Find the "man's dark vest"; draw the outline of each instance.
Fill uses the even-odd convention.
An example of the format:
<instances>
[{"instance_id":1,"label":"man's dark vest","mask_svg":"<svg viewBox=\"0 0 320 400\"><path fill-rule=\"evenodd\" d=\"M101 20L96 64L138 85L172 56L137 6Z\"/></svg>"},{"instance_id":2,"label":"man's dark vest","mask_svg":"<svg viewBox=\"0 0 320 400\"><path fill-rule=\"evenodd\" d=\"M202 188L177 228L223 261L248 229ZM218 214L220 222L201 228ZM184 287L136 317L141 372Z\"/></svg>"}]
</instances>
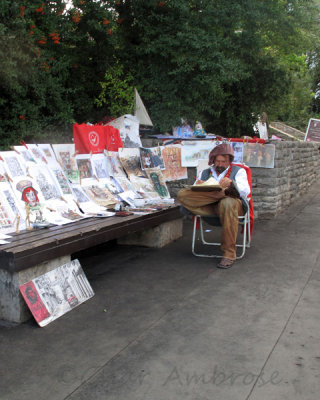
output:
<instances>
[{"instance_id":1,"label":"man's dark vest","mask_svg":"<svg viewBox=\"0 0 320 400\"><path fill-rule=\"evenodd\" d=\"M206 168L208 169L203 170L200 179L204 181L208 180L211 174L211 168ZM234 180L237 173L241 168L241 167L233 165L232 168L231 175L230 173L229 179Z\"/></svg>"},{"instance_id":2,"label":"man's dark vest","mask_svg":"<svg viewBox=\"0 0 320 400\"><path fill-rule=\"evenodd\" d=\"M208 169L203 170L201 174L201 180L205 181L209 179L211 175L211 168L206 168ZM237 173L241 168L241 167L234 165L233 164L232 169L229 178L230 179L234 181ZM244 211L246 211L248 208L247 202L241 196L241 199Z\"/></svg>"}]
</instances>

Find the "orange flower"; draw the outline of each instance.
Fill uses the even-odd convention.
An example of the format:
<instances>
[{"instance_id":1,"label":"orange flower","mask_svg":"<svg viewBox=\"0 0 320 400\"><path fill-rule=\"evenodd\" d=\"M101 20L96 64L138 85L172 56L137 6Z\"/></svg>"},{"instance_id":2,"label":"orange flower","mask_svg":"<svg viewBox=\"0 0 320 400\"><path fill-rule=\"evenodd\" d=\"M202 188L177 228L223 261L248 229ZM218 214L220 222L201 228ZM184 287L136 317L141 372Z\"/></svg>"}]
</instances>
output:
<instances>
[{"instance_id":1,"label":"orange flower","mask_svg":"<svg viewBox=\"0 0 320 400\"><path fill-rule=\"evenodd\" d=\"M33 31L30 31L29 34L30 35L32 36L34 33Z\"/></svg>"},{"instance_id":2,"label":"orange flower","mask_svg":"<svg viewBox=\"0 0 320 400\"><path fill-rule=\"evenodd\" d=\"M57 44L60 42L60 37L58 32L56 31L54 31L54 32L49 35L49 36L53 41L56 45Z\"/></svg>"},{"instance_id":3,"label":"orange flower","mask_svg":"<svg viewBox=\"0 0 320 400\"><path fill-rule=\"evenodd\" d=\"M44 14L44 9L45 3L42 3L40 7L36 9L35 8L35 12L39 13Z\"/></svg>"},{"instance_id":4,"label":"orange flower","mask_svg":"<svg viewBox=\"0 0 320 400\"><path fill-rule=\"evenodd\" d=\"M85 4L85 2L86 1L82 0L80 2L81 5Z\"/></svg>"},{"instance_id":5,"label":"orange flower","mask_svg":"<svg viewBox=\"0 0 320 400\"><path fill-rule=\"evenodd\" d=\"M76 14L72 17L72 18L75 23L79 23L81 18L81 17L80 13Z\"/></svg>"},{"instance_id":6,"label":"orange flower","mask_svg":"<svg viewBox=\"0 0 320 400\"><path fill-rule=\"evenodd\" d=\"M37 41L39 44L45 45L47 41L47 39L43 37L41 39Z\"/></svg>"},{"instance_id":7,"label":"orange flower","mask_svg":"<svg viewBox=\"0 0 320 400\"><path fill-rule=\"evenodd\" d=\"M105 18L103 22L104 25L107 25L111 22L109 20Z\"/></svg>"},{"instance_id":8,"label":"orange flower","mask_svg":"<svg viewBox=\"0 0 320 400\"><path fill-rule=\"evenodd\" d=\"M47 64L45 61L41 67L43 69L47 72L48 72L50 68L48 64L47 66Z\"/></svg>"},{"instance_id":9,"label":"orange flower","mask_svg":"<svg viewBox=\"0 0 320 400\"><path fill-rule=\"evenodd\" d=\"M19 10L20 8L20 16L24 17L25 13L25 11L26 7L24 6L20 6Z\"/></svg>"},{"instance_id":10,"label":"orange flower","mask_svg":"<svg viewBox=\"0 0 320 400\"><path fill-rule=\"evenodd\" d=\"M113 32L111 28L108 29L108 34L111 35L112 35Z\"/></svg>"},{"instance_id":11,"label":"orange flower","mask_svg":"<svg viewBox=\"0 0 320 400\"><path fill-rule=\"evenodd\" d=\"M25 120L26 119L24 115L20 115L19 118L21 120Z\"/></svg>"}]
</instances>

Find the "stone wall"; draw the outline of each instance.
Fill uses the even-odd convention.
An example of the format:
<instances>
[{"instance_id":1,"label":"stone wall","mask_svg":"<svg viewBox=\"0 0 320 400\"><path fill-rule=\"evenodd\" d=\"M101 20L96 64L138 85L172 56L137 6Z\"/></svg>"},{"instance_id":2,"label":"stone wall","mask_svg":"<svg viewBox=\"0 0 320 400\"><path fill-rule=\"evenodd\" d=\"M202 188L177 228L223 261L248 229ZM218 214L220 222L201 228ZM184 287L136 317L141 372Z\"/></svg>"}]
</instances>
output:
<instances>
[{"instance_id":1,"label":"stone wall","mask_svg":"<svg viewBox=\"0 0 320 400\"><path fill-rule=\"evenodd\" d=\"M319 178L320 174L320 166L319 143L313 143L290 141L283 141L279 142L275 142L276 149L275 154L275 163L274 168L251 168L253 179L253 199L256 218L270 218L277 215L282 211L307 189L311 185L315 183ZM184 184L192 184L196 175L196 168L188 168L188 179L177 181L167 183L169 189L172 197L176 198L177 192L182 188Z\"/></svg>"},{"instance_id":2,"label":"stone wall","mask_svg":"<svg viewBox=\"0 0 320 400\"><path fill-rule=\"evenodd\" d=\"M259 168L252 168L253 182L253 198L256 217L261 218L269 218L278 214L286 208L310 186L319 180L320 173L320 165L319 144L315 143L283 141L281 142L276 142L275 164L273 169Z\"/></svg>"}]
</instances>

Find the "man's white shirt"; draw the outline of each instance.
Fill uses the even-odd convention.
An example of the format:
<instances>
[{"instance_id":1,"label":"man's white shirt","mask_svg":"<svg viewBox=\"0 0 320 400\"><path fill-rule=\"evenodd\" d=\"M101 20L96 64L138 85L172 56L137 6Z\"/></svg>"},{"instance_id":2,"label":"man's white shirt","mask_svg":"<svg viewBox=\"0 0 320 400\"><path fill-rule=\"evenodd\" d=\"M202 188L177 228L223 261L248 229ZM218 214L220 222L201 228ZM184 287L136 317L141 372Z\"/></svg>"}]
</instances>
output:
<instances>
[{"instance_id":1,"label":"man's white shirt","mask_svg":"<svg viewBox=\"0 0 320 400\"><path fill-rule=\"evenodd\" d=\"M244 168L240 168L236 174L234 179L236 183L239 193L242 198L246 199L249 194L250 194L250 188L247 177L247 174ZM217 174L213 166L211 166L212 177L216 179L219 182L226 176L230 168L230 166L224 171L221 174ZM201 179L201 175L203 171L202 170L197 178L197 180Z\"/></svg>"}]
</instances>

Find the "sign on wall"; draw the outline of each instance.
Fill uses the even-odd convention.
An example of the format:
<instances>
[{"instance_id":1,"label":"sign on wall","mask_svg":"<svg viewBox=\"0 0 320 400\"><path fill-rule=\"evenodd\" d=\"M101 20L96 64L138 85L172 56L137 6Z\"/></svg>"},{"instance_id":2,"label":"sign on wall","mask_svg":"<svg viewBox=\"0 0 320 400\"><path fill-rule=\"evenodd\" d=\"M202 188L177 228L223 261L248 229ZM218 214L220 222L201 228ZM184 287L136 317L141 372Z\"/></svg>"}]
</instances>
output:
<instances>
[{"instance_id":1,"label":"sign on wall","mask_svg":"<svg viewBox=\"0 0 320 400\"><path fill-rule=\"evenodd\" d=\"M314 142L320 142L320 120L318 119L312 119L312 117L309 121L308 126L305 137L305 141L309 142L313 141Z\"/></svg>"}]
</instances>

